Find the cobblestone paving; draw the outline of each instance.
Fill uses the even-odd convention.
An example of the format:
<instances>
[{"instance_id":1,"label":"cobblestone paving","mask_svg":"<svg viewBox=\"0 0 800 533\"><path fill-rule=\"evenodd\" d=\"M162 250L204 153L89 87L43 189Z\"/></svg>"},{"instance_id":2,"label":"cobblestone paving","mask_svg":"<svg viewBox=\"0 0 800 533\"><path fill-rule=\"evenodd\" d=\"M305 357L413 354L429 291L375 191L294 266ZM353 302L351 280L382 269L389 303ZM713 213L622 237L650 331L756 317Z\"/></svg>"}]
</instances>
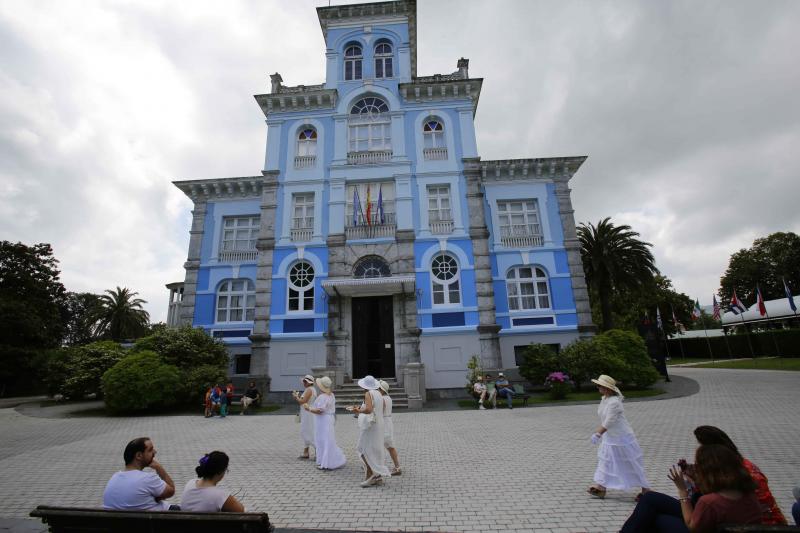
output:
<instances>
[{"instance_id":1,"label":"cobblestone paving","mask_svg":"<svg viewBox=\"0 0 800 533\"><path fill-rule=\"evenodd\" d=\"M296 459L300 450L299 427L291 416L231 416L226 419L179 416L136 418L91 418L45 419L25 416L10 408L0 411L0 517L25 517L35 505L99 506L106 481L121 466L123 445L133 437L147 435L154 440L159 459L174 479L179 491L191 476L198 457L212 449L225 449L232 457L230 471L223 483L237 493L249 511L266 511L277 526L287 528L471 532L484 531L555 532L616 531L633 508L633 494L610 493L604 501L590 498L585 492L595 468L596 454L588 439L598 422L593 404L508 410L395 413L396 440L404 473L378 488L360 489L361 471L354 452L357 435L355 419L339 415L336 437L348 456L348 465L335 472L318 472L310 462ZM682 368L671 372L699 381L701 392L685 398L627 403L626 412L644 450L648 475L654 489L674 494L666 471L679 457L691 457L696 446L691 431L699 424L718 425L730 434L743 453L764 470L779 504L789 515L792 485L800 481L800 373Z\"/></svg>"}]
</instances>

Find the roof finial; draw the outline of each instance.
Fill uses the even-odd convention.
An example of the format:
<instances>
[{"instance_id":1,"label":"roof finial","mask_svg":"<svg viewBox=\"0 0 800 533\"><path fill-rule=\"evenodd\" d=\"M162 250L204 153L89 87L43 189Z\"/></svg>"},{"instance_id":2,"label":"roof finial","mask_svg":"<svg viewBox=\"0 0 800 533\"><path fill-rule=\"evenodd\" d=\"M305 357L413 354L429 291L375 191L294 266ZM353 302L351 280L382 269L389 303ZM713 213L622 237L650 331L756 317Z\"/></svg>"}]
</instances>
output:
<instances>
[{"instance_id":1,"label":"roof finial","mask_svg":"<svg viewBox=\"0 0 800 533\"><path fill-rule=\"evenodd\" d=\"M463 58L463 57L458 60L457 65L458 71L463 79L468 79L469 77L468 73L469 59Z\"/></svg>"}]
</instances>

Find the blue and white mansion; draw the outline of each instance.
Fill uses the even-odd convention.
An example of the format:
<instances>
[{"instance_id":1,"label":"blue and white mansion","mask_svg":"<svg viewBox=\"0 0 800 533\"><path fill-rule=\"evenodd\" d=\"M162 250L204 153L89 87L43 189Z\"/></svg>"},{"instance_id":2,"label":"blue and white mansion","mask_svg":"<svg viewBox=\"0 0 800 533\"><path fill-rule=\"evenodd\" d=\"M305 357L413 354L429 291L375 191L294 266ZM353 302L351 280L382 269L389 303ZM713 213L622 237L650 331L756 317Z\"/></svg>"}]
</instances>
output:
<instances>
[{"instance_id":1,"label":"blue and white mansion","mask_svg":"<svg viewBox=\"0 0 800 533\"><path fill-rule=\"evenodd\" d=\"M564 345L593 330L568 184L586 157L480 160L473 122L484 80L468 76L468 59L459 59L456 73L417 76L416 1L404 0L316 8L326 44L326 75L324 84L285 86L279 73L272 75L271 93L254 96L268 125L265 163L260 175L174 182L194 203L185 281L171 284L170 325L189 324L223 340L230 350L232 375L257 381L274 392L294 390L305 373L328 374L339 384L367 374L396 378L409 395L409 407L419 407L427 396L464 388L467 361L477 353L486 369L515 368L520 351L531 342Z\"/></svg>"}]
</instances>

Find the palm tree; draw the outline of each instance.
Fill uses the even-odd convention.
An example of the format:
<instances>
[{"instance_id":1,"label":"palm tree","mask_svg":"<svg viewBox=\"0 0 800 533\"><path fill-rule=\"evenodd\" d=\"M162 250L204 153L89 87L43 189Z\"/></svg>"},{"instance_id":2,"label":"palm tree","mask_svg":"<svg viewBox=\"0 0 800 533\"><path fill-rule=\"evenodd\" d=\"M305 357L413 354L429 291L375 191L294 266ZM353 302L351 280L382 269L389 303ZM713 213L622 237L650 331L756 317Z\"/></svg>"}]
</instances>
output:
<instances>
[{"instance_id":1,"label":"palm tree","mask_svg":"<svg viewBox=\"0 0 800 533\"><path fill-rule=\"evenodd\" d=\"M613 322L611 300L614 293L619 291L637 288L653 279L654 275L659 273L653 256L649 249L652 245L637 238L639 234L626 225L615 226L608 216L596 225L582 223L577 230L581 246L581 255L587 283L599 300L602 319L602 330L613 329Z\"/></svg>"},{"instance_id":2,"label":"palm tree","mask_svg":"<svg viewBox=\"0 0 800 533\"><path fill-rule=\"evenodd\" d=\"M96 316L96 322L95 326L97 335L108 337L115 341L135 338L145 332L149 324L149 313L142 308L142 304L148 303L141 298L135 298L139 294L126 288L116 287L116 291L108 290L101 296Z\"/></svg>"}]
</instances>

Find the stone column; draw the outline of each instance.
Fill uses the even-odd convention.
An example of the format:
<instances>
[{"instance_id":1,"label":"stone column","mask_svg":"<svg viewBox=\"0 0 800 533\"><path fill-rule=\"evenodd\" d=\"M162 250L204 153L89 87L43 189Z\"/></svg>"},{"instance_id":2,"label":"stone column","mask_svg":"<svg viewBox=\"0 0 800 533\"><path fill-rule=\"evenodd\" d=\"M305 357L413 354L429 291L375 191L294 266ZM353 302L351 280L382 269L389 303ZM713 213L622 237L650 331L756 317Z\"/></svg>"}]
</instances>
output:
<instances>
[{"instance_id":1,"label":"stone column","mask_svg":"<svg viewBox=\"0 0 800 533\"><path fill-rule=\"evenodd\" d=\"M346 372L345 365L347 344L349 337L349 329L344 322L344 313L345 299L341 296L335 296L329 298L328 317L328 330L326 334L326 367L319 369L320 373L330 376L338 386L342 385ZM349 276L346 260L346 237L344 233L329 234L326 242L328 250L328 279L340 279Z\"/></svg>"},{"instance_id":2,"label":"stone column","mask_svg":"<svg viewBox=\"0 0 800 533\"><path fill-rule=\"evenodd\" d=\"M409 396L409 409L420 408L426 399L426 391L424 383L424 366L421 362L420 345L420 338L421 330L417 324L416 293L410 292L397 294L395 298L396 310L401 316L400 327L396 333L395 357L401 362L400 371L397 376L399 385L404 387ZM414 248L415 234L413 230L402 230L398 229L395 234L397 248L396 263L396 276L415 276ZM421 371L422 378L416 379Z\"/></svg>"},{"instance_id":3,"label":"stone column","mask_svg":"<svg viewBox=\"0 0 800 533\"><path fill-rule=\"evenodd\" d=\"M564 234L564 246L566 250L572 288L577 314L578 330L581 337L591 336L597 331L592 319L591 308L580 251L580 243L578 239L568 183L571 176L566 172L555 179L555 195L558 201L559 214Z\"/></svg>"},{"instance_id":4,"label":"stone column","mask_svg":"<svg viewBox=\"0 0 800 533\"><path fill-rule=\"evenodd\" d=\"M188 255L184 267L186 272L184 284L184 293L178 321L179 326L192 326L194 314L197 288L197 283L204 226L207 204L206 200L194 199L194 205L192 223L190 231L190 239Z\"/></svg>"},{"instance_id":5,"label":"stone column","mask_svg":"<svg viewBox=\"0 0 800 533\"><path fill-rule=\"evenodd\" d=\"M502 368L502 361L498 333L501 328L496 322L496 313L489 247L489 231L486 223L487 215L485 208L480 166L480 158L464 158L464 173L466 184L469 227L469 235L472 242L479 320L478 330L481 353L481 363L483 368Z\"/></svg>"},{"instance_id":6,"label":"stone column","mask_svg":"<svg viewBox=\"0 0 800 533\"><path fill-rule=\"evenodd\" d=\"M277 202L278 180L278 171L264 171L263 186L260 209L260 229L256 247L259 252L256 280L256 302L254 324L254 328L250 338L252 344L250 377L255 380L264 391L269 391L270 382L269 369L269 328L271 301L273 260L275 241L275 229Z\"/></svg>"}]
</instances>

